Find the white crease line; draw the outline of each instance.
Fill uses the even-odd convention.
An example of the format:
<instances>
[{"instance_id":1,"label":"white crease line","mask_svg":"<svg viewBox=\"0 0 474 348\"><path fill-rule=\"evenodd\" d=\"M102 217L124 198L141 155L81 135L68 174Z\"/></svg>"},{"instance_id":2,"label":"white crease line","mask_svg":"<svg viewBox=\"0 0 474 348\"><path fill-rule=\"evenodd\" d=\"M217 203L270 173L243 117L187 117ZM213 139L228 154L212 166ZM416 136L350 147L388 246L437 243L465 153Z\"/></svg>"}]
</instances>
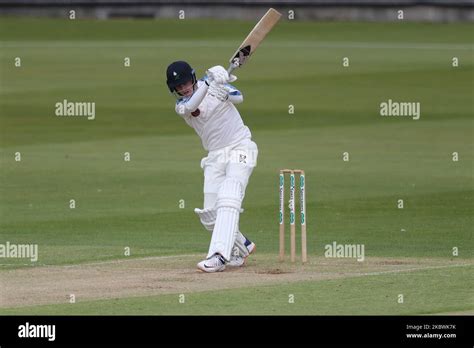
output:
<instances>
[{"instance_id":1,"label":"white crease line","mask_svg":"<svg viewBox=\"0 0 474 348\"><path fill-rule=\"evenodd\" d=\"M73 265L65 265L62 267L74 267L88 265L86 266L93 265L111 264L118 263L122 263L138 261L158 260L169 259L197 256L203 256L200 254L179 254L181 255L176 255L156 256L152 256L141 258L122 259L118 260L113 260L101 261L89 263L84 263ZM56 267L56 265L51 265L52 267Z\"/></svg>"},{"instance_id":2,"label":"white crease line","mask_svg":"<svg viewBox=\"0 0 474 348\"><path fill-rule=\"evenodd\" d=\"M126 263L138 261L143 261L160 260L182 258L204 256L201 254L181 254L179 255L153 256L141 258L135 258L116 260L110 260L76 264L72 265L64 265L38 264L34 265L28 264L23 264L35 267L49 267L70 268L74 268L84 266L92 266L110 264ZM408 272L423 270L438 269L470 266L474 266L474 263L465 263L461 264L445 265L420 267L415 268L399 269L383 271L360 273L347 273L347 275L360 276L382 275L386 274ZM18 266L14 264L0 264L0 265ZM318 265L318 262L309 262L313 265ZM384 265L387 266L399 266L397 265ZM322 273L327 275L327 272ZM18 269L11 269L15 271Z\"/></svg>"},{"instance_id":3,"label":"white crease line","mask_svg":"<svg viewBox=\"0 0 474 348\"><path fill-rule=\"evenodd\" d=\"M380 275L394 273L398 273L415 271L424 270L438 269L449 268L457 267L474 266L474 264L470 263L469 263L464 264L444 265L436 266L432 266L413 268L404 269L400 269L384 271L373 272L363 273L359 273L353 274L356 276L363 276Z\"/></svg>"},{"instance_id":4,"label":"white crease line","mask_svg":"<svg viewBox=\"0 0 474 348\"><path fill-rule=\"evenodd\" d=\"M34 267L58 267L69 268L85 266L90 266L108 264L122 263L138 261L157 260L178 258L185 257L204 256L200 254L181 254L179 255L155 256L146 257L142 258L136 258L120 259L100 261L95 262L79 263L71 265L51 264L0 264L0 266L17 266L22 265ZM15 268L11 270L16 270Z\"/></svg>"}]
</instances>

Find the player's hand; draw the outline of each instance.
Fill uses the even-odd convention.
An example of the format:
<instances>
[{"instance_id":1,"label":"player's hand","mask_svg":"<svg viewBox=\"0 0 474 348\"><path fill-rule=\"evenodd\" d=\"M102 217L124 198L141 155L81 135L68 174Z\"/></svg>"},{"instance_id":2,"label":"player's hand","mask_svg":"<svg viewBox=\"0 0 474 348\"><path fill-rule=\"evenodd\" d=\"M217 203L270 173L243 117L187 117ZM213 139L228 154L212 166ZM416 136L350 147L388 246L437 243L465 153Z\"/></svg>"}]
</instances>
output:
<instances>
[{"instance_id":1,"label":"player's hand","mask_svg":"<svg viewBox=\"0 0 474 348\"><path fill-rule=\"evenodd\" d=\"M208 90L208 94L223 102L227 100L229 91L227 87L226 86L222 84L218 84L214 81L212 82L211 82Z\"/></svg>"},{"instance_id":2,"label":"player's hand","mask_svg":"<svg viewBox=\"0 0 474 348\"><path fill-rule=\"evenodd\" d=\"M214 66L206 71L207 74L210 82L214 82L218 84L224 84L228 82L229 80L229 75L224 67L220 66Z\"/></svg>"}]
</instances>

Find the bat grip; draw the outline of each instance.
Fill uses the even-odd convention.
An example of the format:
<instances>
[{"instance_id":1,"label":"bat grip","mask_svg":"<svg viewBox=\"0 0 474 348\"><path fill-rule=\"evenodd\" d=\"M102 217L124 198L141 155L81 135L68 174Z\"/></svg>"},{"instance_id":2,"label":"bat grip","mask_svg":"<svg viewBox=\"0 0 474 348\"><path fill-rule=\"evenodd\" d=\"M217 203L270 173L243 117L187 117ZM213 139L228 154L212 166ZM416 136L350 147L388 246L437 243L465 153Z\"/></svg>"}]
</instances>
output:
<instances>
[{"instance_id":1,"label":"bat grip","mask_svg":"<svg viewBox=\"0 0 474 348\"><path fill-rule=\"evenodd\" d=\"M231 74L233 70L239 66L239 62L238 58L235 58L233 62L231 62L227 71L229 75Z\"/></svg>"}]
</instances>

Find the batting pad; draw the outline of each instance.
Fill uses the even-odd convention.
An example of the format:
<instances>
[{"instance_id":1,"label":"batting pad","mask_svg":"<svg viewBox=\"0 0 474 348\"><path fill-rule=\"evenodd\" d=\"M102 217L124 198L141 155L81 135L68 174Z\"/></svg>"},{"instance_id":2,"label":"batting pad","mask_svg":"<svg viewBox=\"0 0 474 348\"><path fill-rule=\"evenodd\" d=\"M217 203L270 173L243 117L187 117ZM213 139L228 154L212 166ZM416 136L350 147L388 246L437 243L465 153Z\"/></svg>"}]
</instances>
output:
<instances>
[{"instance_id":1,"label":"batting pad","mask_svg":"<svg viewBox=\"0 0 474 348\"><path fill-rule=\"evenodd\" d=\"M243 197L242 184L238 181L231 178L226 178L219 189L216 205L217 211L217 216L211 240L208 256L208 258L216 253L220 253L229 262L237 234L239 221L240 210Z\"/></svg>"},{"instance_id":2,"label":"batting pad","mask_svg":"<svg viewBox=\"0 0 474 348\"><path fill-rule=\"evenodd\" d=\"M217 211L213 208L209 209L204 209L194 208L194 212L199 216L201 224L205 227L206 230L213 232L216 220L217 215ZM234 245L234 252L237 247L239 257L240 256L245 257L249 255L248 249L245 245L245 241L246 239L238 229ZM242 213L244 209L240 209L240 213Z\"/></svg>"},{"instance_id":3,"label":"batting pad","mask_svg":"<svg viewBox=\"0 0 474 348\"><path fill-rule=\"evenodd\" d=\"M238 251L238 255L243 257L247 257L249 254L247 247L245 245L245 241L246 239L240 231L238 230L237 232L235 241L234 246L234 251L236 247Z\"/></svg>"}]
</instances>

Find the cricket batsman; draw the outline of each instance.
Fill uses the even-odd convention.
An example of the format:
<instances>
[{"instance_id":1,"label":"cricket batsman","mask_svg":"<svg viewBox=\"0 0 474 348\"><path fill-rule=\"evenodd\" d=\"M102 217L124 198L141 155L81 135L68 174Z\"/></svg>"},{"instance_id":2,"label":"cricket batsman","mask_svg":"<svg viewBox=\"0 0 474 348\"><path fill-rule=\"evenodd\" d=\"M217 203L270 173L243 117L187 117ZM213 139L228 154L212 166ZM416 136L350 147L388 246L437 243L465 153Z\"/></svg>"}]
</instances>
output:
<instances>
[{"instance_id":1,"label":"cricket batsman","mask_svg":"<svg viewBox=\"0 0 474 348\"><path fill-rule=\"evenodd\" d=\"M201 167L204 172L204 198L203 209L196 208L195 212L199 217L202 224L212 234L207 258L197 264L198 269L205 272L222 272L226 266L243 266L248 256L255 250L256 246L239 231L239 217L243 211L241 207L248 181L257 162L258 150L257 145L252 141L250 130L244 123L235 105L243 102L242 93L230 84L238 78L230 74L221 66L215 66L207 70L205 76L197 81L195 72L187 62L177 60L167 67L167 84L170 91L177 99L175 109L177 113L200 136L202 144L208 155L201 160Z\"/></svg>"}]
</instances>

